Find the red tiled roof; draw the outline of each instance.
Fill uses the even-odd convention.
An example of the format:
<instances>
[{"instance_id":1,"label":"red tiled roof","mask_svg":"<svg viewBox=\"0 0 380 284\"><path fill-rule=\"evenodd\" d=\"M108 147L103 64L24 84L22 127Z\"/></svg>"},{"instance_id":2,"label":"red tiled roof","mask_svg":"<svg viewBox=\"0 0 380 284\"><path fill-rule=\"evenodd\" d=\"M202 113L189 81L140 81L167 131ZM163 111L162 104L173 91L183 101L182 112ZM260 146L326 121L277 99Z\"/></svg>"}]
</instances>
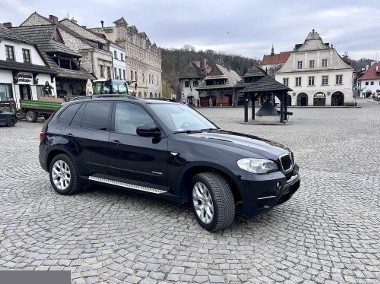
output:
<instances>
[{"instance_id":1,"label":"red tiled roof","mask_svg":"<svg viewBox=\"0 0 380 284\"><path fill-rule=\"evenodd\" d=\"M290 56L292 52L293 51L288 51L284 52L279 53L281 54L268 55L264 55L262 62L262 65L270 65L279 64L283 64L287 61Z\"/></svg>"},{"instance_id":2,"label":"red tiled roof","mask_svg":"<svg viewBox=\"0 0 380 284\"><path fill-rule=\"evenodd\" d=\"M380 63L376 63L370 67L360 78L360 80L379 80L380 78Z\"/></svg>"}]
</instances>

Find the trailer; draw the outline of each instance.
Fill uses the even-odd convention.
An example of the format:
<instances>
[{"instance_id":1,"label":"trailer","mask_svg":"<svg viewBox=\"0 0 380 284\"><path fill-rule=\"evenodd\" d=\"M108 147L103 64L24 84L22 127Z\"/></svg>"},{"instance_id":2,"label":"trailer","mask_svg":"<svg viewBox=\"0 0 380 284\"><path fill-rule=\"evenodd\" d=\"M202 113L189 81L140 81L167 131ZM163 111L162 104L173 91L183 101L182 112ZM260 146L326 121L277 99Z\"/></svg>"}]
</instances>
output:
<instances>
[{"instance_id":1,"label":"trailer","mask_svg":"<svg viewBox=\"0 0 380 284\"><path fill-rule=\"evenodd\" d=\"M28 122L36 122L38 117L43 117L47 119L60 107L64 100L60 98L50 97L40 97L39 100L20 100L20 109L17 114L20 117L25 117Z\"/></svg>"}]
</instances>

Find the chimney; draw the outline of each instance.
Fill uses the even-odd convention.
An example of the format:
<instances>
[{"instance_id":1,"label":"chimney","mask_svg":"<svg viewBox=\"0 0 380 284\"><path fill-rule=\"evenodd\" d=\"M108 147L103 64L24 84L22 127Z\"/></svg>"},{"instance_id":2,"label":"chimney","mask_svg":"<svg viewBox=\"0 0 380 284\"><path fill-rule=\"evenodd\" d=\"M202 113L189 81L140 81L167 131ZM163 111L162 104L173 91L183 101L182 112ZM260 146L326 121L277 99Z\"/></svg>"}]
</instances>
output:
<instances>
[{"instance_id":1,"label":"chimney","mask_svg":"<svg viewBox=\"0 0 380 284\"><path fill-rule=\"evenodd\" d=\"M102 28L104 28L104 21L102 20L100 21L101 23Z\"/></svg>"},{"instance_id":2,"label":"chimney","mask_svg":"<svg viewBox=\"0 0 380 284\"><path fill-rule=\"evenodd\" d=\"M201 64L200 60L194 60L193 63L194 64L199 68L200 68L200 62Z\"/></svg>"},{"instance_id":3,"label":"chimney","mask_svg":"<svg viewBox=\"0 0 380 284\"><path fill-rule=\"evenodd\" d=\"M53 22L55 24L59 23L58 22L58 17L53 15L49 15L49 20Z\"/></svg>"},{"instance_id":4,"label":"chimney","mask_svg":"<svg viewBox=\"0 0 380 284\"><path fill-rule=\"evenodd\" d=\"M12 23L10 22L5 22L7 23L3 23L3 26L7 28L12 28Z\"/></svg>"},{"instance_id":5,"label":"chimney","mask_svg":"<svg viewBox=\"0 0 380 284\"><path fill-rule=\"evenodd\" d=\"M377 64L376 68L376 72L379 72L379 66Z\"/></svg>"}]
</instances>

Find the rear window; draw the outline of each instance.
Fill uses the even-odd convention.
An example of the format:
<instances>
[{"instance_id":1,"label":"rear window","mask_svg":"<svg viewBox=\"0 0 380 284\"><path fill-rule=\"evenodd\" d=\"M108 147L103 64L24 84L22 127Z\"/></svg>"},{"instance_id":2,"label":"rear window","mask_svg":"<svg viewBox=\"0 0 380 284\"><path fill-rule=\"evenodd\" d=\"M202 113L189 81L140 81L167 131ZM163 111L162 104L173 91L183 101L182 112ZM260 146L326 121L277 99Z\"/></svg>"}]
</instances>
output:
<instances>
[{"instance_id":1,"label":"rear window","mask_svg":"<svg viewBox=\"0 0 380 284\"><path fill-rule=\"evenodd\" d=\"M66 126L70 125L71 122L73 118L77 112L81 104L77 103L78 104L74 104L70 105L59 115L58 120L59 124L62 125Z\"/></svg>"}]
</instances>

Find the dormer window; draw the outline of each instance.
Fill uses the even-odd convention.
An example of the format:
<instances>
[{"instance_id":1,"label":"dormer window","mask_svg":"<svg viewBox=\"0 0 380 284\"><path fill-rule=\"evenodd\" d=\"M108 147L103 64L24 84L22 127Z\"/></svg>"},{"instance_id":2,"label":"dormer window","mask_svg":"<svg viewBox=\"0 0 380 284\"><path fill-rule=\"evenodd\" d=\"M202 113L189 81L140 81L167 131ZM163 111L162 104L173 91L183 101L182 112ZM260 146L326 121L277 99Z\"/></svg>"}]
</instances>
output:
<instances>
[{"instance_id":1,"label":"dormer window","mask_svg":"<svg viewBox=\"0 0 380 284\"><path fill-rule=\"evenodd\" d=\"M327 67L327 59L322 59L322 67Z\"/></svg>"},{"instance_id":2,"label":"dormer window","mask_svg":"<svg viewBox=\"0 0 380 284\"><path fill-rule=\"evenodd\" d=\"M30 51L31 50L26 49L22 49L23 55L23 59L24 63L29 63L31 62Z\"/></svg>"},{"instance_id":3,"label":"dormer window","mask_svg":"<svg viewBox=\"0 0 380 284\"><path fill-rule=\"evenodd\" d=\"M15 60L14 49L14 47L13 46L5 45L6 53L6 59L9 60Z\"/></svg>"},{"instance_id":4,"label":"dormer window","mask_svg":"<svg viewBox=\"0 0 380 284\"><path fill-rule=\"evenodd\" d=\"M302 69L303 67L303 61L297 61L297 69Z\"/></svg>"}]
</instances>

